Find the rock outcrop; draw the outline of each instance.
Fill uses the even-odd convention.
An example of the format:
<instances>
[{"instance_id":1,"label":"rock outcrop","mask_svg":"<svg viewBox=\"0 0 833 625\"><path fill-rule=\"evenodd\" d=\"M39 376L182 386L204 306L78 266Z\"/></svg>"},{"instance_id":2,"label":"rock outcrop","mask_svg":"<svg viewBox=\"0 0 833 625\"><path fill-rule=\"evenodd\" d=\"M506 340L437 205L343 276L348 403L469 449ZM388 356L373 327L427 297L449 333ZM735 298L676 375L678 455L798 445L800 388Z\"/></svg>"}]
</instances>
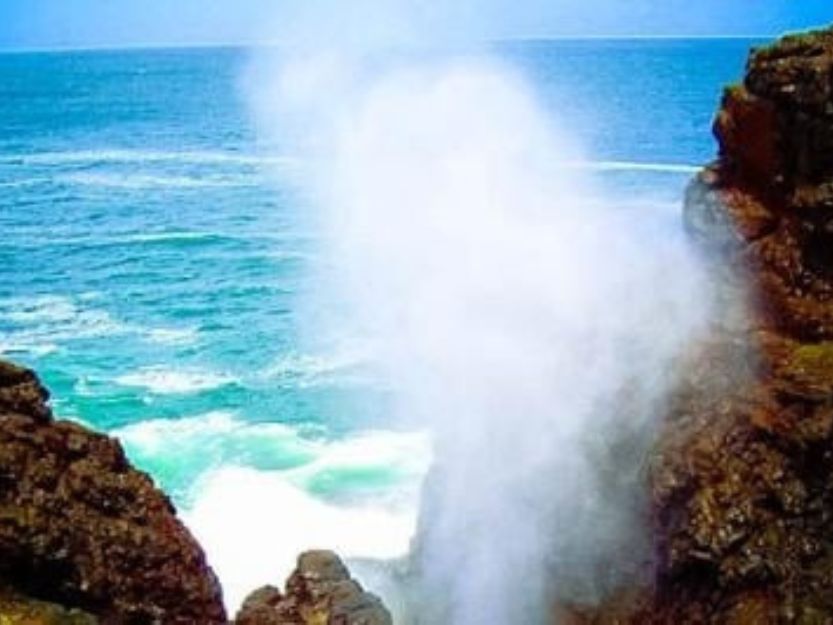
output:
<instances>
[{"instance_id":1,"label":"rock outcrop","mask_svg":"<svg viewBox=\"0 0 833 625\"><path fill-rule=\"evenodd\" d=\"M31 371L0 361L0 624L79 623L216 625L227 623L219 586L198 544L176 517L172 503L154 485L149 477L129 466L119 442L73 423L55 420L47 404L48 394Z\"/></svg>"},{"instance_id":2,"label":"rock outcrop","mask_svg":"<svg viewBox=\"0 0 833 625\"><path fill-rule=\"evenodd\" d=\"M357 581L352 579L346 567L335 554L325 551L310 551L299 556L297 567L288 580L284 594L276 587L266 586L256 591L247 598L236 618L235 625L392 625L391 616L377 597L364 591Z\"/></svg>"},{"instance_id":3,"label":"rock outcrop","mask_svg":"<svg viewBox=\"0 0 833 625\"><path fill-rule=\"evenodd\" d=\"M657 566L655 589L625 594L598 612L580 617L579 622L601 623L761 625L787 623L810 625L833 623L833 30L785 38L773 45L752 52L743 84L727 88L714 127L720 147L719 160L699 175L689 189L685 211L686 224L713 268L724 308L711 336L694 354L672 406L652 462L650 484Z\"/></svg>"}]
</instances>

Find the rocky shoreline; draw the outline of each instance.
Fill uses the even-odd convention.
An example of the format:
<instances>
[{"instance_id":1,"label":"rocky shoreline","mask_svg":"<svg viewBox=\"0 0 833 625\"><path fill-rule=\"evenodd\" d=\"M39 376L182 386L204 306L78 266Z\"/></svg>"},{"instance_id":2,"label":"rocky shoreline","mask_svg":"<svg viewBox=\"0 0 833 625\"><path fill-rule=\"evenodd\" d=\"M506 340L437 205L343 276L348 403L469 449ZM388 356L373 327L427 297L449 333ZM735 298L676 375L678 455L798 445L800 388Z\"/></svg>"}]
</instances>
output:
<instances>
[{"instance_id":1,"label":"rocky shoreline","mask_svg":"<svg viewBox=\"0 0 833 625\"><path fill-rule=\"evenodd\" d=\"M751 54L744 82L727 89L714 125L720 157L690 184L684 214L686 225L712 269L722 305L708 339L693 347L650 463L648 484L656 569L650 587L624 588L600 607L560 606L558 623L599 624L833 624L833 98L833 30L785 38ZM0 624L227 624L220 586L200 547L177 517L174 507L148 476L131 467L118 441L52 416L46 391L32 371L0 361ZM388 625L392 617L376 597L364 591L333 553L303 553L284 591L267 586L250 595L237 617L237 625Z\"/></svg>"},{"instance_id":2,"label":"rocky shoreline","mask_svg":"<svg viewBox=\"0 0 833 625\"><path fill-rule=\"evenodd\" d=\"M119 442L74 423L55 419L48 404L49 394L32 371L0 360L0 624L5 625L66 625L123 624L220 625L228 622L219 583L198 543L177 517L174 507L147 475L131 467ZM237 625L390 625L390 616L377 597L365 592L334 553L311 552L301 555L284 593L270 586L256 591L247 599L236 619Z\"/></svg>"}]
</instances>

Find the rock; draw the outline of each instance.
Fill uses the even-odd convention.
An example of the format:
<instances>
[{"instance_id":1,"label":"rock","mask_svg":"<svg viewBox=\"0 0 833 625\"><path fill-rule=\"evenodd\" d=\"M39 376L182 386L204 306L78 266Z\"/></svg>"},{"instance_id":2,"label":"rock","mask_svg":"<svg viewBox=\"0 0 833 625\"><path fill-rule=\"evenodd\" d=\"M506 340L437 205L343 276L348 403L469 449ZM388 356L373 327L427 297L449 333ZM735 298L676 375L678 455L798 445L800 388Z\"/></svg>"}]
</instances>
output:
<instances>
[{"instance_id":1,"label":"rock","mask_svg":"<svg viewBox=\"0 0 833 625\"><path fill-rule=\"evenodd\" d=\"M99 620L88 613L75 609L66 609L62 606L25 597L7 590L0 590L0 624L5 625L98 625Z\"/></svg>"},{"instance_id":2,"label":"rock","mask_svg":"<svg viewBox=\"0 0 833 625\"><path fill-rule=\"evenodd\" d=\"M245 600L238 613L235 623L239 625L280 625L281 621L280 605L283 598L281 592L273 586L265 586L250 594Z\"/></svg>"},{"instance_id":3,"label":"rock","mask_svg":"<svg viewBox=\"0 0 833 625\"><path fill-rule=\"evenodd\" d=\"M603 605L582 614L585 623L709 625L833 624L833 245L833 29L784 39L751 54L744 83L726 90L714 127L720 146L719 159L696 178L689 188L684 212L686 227L708 258L725 305L710 337L698 346L694 346L650 462L650 490L657 572L652 586L613 597ZM743 310L744 323L736 322L737 310Z\"/></svg>"},{"instance_id":4,"label":"rock","mask_svg":"<svg viewBox=\"0 0 833 625\"><path fill-rule=\"evenodd\" d=\"M247 598L236 618L235 625L392 625L391 616L380 600L375 596L364 591L358 582L352 579L347 568L334 553L326 551L310 551L299 556L297 567L287 582L285 595L275 588L267 586L256 591Z\"/></svg>"},{"instance_id":5,"label":"rock","mask_svg":"<svg viewBox=\"0 0 833 625\"><path fill-rule=\"evenodd\" d=\"M78 424L55 420L46 402L48 394L31 371L0 361L0 586L29 598L55 603L67 609L80 609L104 623L215 624L226 623L219 585L198 544L176 517L174 507L147 475L131 468L118 441L92 432ZM0 623L14 623L13 617L0 605Z\"/></svg>"},{"instance_id":6,"label":"rock","mask_svg":"<svg viewBox=\"0 0 833 625\"><path fill-rule=\"evenodd\" d=\"M0 413L18 413L29 417L38 422L47 423L51 418L51 413L47 404L49 397L48 391L41 385L33 372L29 370L4 361L0 361Z\"/></svg>"}]
</instances>

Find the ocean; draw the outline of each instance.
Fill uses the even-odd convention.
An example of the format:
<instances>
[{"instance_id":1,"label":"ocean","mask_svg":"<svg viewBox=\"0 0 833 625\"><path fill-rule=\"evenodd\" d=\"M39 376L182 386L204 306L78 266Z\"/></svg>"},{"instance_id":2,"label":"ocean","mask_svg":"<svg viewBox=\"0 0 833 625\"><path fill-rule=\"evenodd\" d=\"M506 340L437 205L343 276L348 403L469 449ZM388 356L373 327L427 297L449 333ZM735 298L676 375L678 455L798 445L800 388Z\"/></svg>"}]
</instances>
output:
<instances>
[{"instance_id":1,"label":"ocean","mask_svg":"<svg viewBox=\"0 0 833 625\"><path fill-rule=\"evenodd\" d=\"M282 578L296 553L307 547L332 547L351 557L392 557L406 553L414 528L420 484L431 459L430 432L390 418L390 388L370 371L362 350L345 337L331 350L307 340L306 318L318 237L306 218L311 204L301 189L305 163L262 139L253 120L243 83L252 53L242 49L196 49L9 53L0 55L0 348L3 356L35 368L51 390L54 411L120 438L134 464L151 474L170 495L209 553L233 605L247 589ZM682 192L695 171L715 155L710 123L723 87L740 75L752 40L609 40L505 42L489 51L525 76L545 108L579 140L589 158L577 165L624 206L648 206L661 213L668 229L678 229Z\"/></svg>"}]
</instances>

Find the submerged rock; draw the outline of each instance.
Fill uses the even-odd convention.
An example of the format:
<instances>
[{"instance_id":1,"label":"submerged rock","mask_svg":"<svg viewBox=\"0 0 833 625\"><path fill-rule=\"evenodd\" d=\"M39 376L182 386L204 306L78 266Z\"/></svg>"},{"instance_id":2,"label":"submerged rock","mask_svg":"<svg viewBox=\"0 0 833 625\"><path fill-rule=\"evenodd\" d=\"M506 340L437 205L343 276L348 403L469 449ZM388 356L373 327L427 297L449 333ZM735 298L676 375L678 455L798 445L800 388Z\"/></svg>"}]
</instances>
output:
<instances>
[{"instance_id":1,"label":"submerged rock","mask_svg":"<svg viewBox=\"0 0 833 625\"><path fill-rule=\"evenodd\" d=\"M287 582L284 594L273 586L266 586L252 593L245 601L235 620L236 625L391 625L392 621L389 612L375 595L365 592L359 583L353 579L342 561L330 551L310 551L299 556L297 567Z\"/></svg>"},{"instance_id":2,"label":"submerged rock","mask_svg":"<svg viewBox=\"0 0 833 625\"><path fill-rule=\"evenodd\" d=\"M226 623L219 585L198 544L177 518L174 507L147 475L131 468L118 441L92 432L78 424L55 420L47 404L48 394L31 371L0 361L0 589L17 600L0 600L0 623L88 623L97 618L103 623L208 625ZM86 612L50 611L36 600ZM27 610L40 616L24 617Z\"/></svg>"},{"instance_id":3,"label":"submerged rock","mask_svg":"<svg viewBox=\"0 0 833 625\"><path fill-rule=\"evenodd\" d=\"M813 624L833 623L833 30L786 38L751 54L744 83L726 90L714 127L720 146L719 160L697 177L689 189L685 210L686 225L705 253L724 297L724 309L709 340L695 350L672 405L651 464L650 490L657 569L654 587L616 597L596 611L585 611L582 623L760 625L780 623ZM737 309L743 310L743 323L737 323Z\"/></svg>"}]
</instances>

